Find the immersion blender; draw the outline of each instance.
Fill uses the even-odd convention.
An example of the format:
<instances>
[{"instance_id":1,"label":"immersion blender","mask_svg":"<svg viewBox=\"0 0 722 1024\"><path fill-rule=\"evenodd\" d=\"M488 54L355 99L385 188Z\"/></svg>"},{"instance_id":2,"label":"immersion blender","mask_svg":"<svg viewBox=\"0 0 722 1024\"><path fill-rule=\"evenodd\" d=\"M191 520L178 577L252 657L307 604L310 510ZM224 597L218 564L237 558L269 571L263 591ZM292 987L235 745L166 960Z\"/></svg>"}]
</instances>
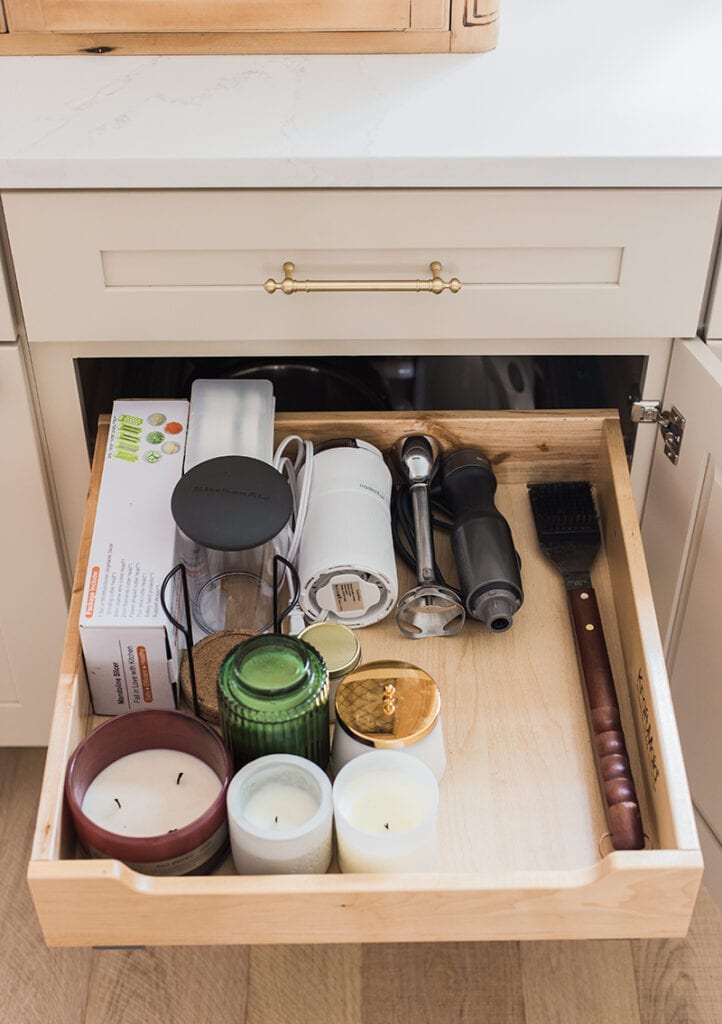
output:
<instances>
[{"instance_id":1,"label":"immersion blender","mask_svg":"<svg viewBox=\"0 0 722 1024\"><path fill-rule=\"evenodd\" d=\"M453 635L461 629L465 620L465 611L456 592L441 582L436 575L432 523L429 501L429 487L438 467L441 450L438 440L428 435L409 435L398 439L392 450L397 466L411 497L413 512L416 556L417 585L400 597L396 612L397 625L403 634L413 639Z\"/></svg>"},{"instance_id":2,"label":"immersion blender","mask_svg":"<svg viewBox=\"0 0 722 1024\"><path fill-rule=\"evenodd\" d=\"M478 449L464 448L453 452L444 458L442 466L443 482L443 502L453 518L452 548L467 612L472 617L483 622L494 632L504 632L512 626L512 618L523 602L523 593L518 558L509 524L495 506L494 498L497 482L489 461Z\"/></svg>"}]
</instances>

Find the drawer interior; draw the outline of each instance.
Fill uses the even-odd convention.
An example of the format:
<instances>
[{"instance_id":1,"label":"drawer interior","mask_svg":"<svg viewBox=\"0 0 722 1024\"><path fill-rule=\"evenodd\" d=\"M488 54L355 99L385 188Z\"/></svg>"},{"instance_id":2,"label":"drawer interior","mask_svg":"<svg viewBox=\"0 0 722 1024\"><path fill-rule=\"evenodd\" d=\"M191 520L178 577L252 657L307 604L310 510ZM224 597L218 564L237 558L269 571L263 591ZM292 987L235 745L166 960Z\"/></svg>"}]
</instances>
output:
<instances>
[{"instance_id":1,"label":"drawer interior","mask_svg":"<svg viewBox=\"0 0 722 1024\"><path fill-rule=\"evenodd\" d=\"M476 445L492 460L499 483L496 502L510 523L522 563L525 602L508 633L494 635L473 620L454 638L413 641L400 635L393 618L359 632L364 660L388 657L414 662L430 672L440 685L448 767L441 785L438 872L415 881L424 891L447 892L462 883L477 892L539 888L543 893L584 887L618 869L651 874L669 866L692 901L701 868L692 815L616 413L588 412L284 414L277 416L277 438L296 432L317 441L336 436L361 436L386 451L401 434L419 432L434 433L447 448ZM605 541L593 573L647 839L645 851L610 854L563 580L538 549L527 493L528 481L587 479L593 482ZM209 879L148 879L114 863L75 860L75 838L61 800L64 770L74 746L99 721L92 714L84 675L77 624L108 419L100 425L30 874L40 912L51 876L77 878L111 870L139 893L168 893L175 883L186 893L204 894ZM391 894L408 889L409 876L292 876L262 880L232 876L226 863L216 884L218 894L313 893L339 899L339 893ZM375 923L373 936L354 927L336 939L400 937L391 924L385 930ZM479 937L485 926L453 927L438 938ZM506 924L492 935L523 937L530 927ZM601 929L603 934L644 934L628 923ZM578 925L554 934L601 934ZM411 574L401 567L400 593L413 584ZM450 567L449 550L440 541L440 561Z\"/></svg>"}]
</instances>

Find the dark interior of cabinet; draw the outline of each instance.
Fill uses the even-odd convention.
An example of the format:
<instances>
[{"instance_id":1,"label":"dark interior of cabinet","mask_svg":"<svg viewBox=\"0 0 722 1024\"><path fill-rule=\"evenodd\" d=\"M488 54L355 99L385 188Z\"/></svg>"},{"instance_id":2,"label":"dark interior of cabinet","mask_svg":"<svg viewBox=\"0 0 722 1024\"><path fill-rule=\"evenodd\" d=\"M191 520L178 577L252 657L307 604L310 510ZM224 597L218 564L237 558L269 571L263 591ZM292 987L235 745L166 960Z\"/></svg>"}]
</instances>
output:
<instances>
[{"instance_id":1,"label":"dark interior of cabinet","mask_svg":"<svg viewBox=\"0 0 722 1024\"><path fill-rule=\"evenodd\" d=\"M646 360L640 356L419 356L269 358L208 357L128 358L90 358L77 360L78 383L86 419L88 443L91 454L98 415L110 412L115 398L189 397L193 381L199 378L232 377L267 378L273 381L277 412L442 409L549 409L618 408L629 456L633 449L635 428L629 417L629 402L640 394Z\"/></svg>"}]
</instances>

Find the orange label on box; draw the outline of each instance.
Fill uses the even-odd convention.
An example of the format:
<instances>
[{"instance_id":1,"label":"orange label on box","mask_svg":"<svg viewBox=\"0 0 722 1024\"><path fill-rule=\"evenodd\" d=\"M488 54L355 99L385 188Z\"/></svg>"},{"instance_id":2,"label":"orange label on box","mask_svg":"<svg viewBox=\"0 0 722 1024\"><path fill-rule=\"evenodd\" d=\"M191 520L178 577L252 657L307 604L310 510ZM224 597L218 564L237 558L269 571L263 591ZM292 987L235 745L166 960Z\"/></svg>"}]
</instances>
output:
<instances>
[{"instance_id":1,"label":"orange label on box","mask_svg":"<svg viewBox=\"0 0 722 1024\"><path fill-rule=\"evenodd\" d=\"M146 648L140 645L137 649L137 656L144 701L148 703L152 703L153 699L152 689Z\"/></svg>"},{"instance_id":2,"label":"orange label on box","mask_svg":"<svg viewBox=\"0 0 722 1024\"><path fill-rule=\"evenodd\" d=\"M86 602L85 615L86 618L92 618L95 608L99 577L100 570L99 566L94 566L91 571L88 589L88 593Z\"/></svg>"}]
</instances>

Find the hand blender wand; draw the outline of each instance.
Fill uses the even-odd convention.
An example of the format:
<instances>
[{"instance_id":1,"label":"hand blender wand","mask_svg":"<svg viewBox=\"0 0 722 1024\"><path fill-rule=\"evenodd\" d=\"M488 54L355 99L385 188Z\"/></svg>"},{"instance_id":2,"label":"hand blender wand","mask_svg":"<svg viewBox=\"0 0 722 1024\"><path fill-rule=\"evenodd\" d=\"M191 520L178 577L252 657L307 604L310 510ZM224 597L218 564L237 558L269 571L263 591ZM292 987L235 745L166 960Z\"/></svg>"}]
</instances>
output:
<instances>
[{"instance_id":1,"label":"hand blender wand","mask_svg":"<svg viewBox=\"0 0 722 1024\"><path fill-rule=\"evenodd\" d=\"M401 597L396 610L397 625L403 634L413 639L455 634L463 627L466 613L455 591L439 582L436 575L432 526L429 499L429 485L439 463L440 447L435 438L425 435L411 435L398 440L392 449L395 460L411 496L414 522L417 572L418 585Z\"/></svg>"},{"instance_id":2,"label":"hand blender wand","mask_svg":"<svg viewBox=\"0 0 722 1024\"><path fill-rule=\"evenodd\" d=\"M443 500L453 519L452 548L468 615L485 623L492 632L503 632L511 628L513 616L524 602L519 563L510 527L495 505L496 478L490 463L480 450L465 447L447 455L443 462Z\"/></svg>"}]
</instances>

